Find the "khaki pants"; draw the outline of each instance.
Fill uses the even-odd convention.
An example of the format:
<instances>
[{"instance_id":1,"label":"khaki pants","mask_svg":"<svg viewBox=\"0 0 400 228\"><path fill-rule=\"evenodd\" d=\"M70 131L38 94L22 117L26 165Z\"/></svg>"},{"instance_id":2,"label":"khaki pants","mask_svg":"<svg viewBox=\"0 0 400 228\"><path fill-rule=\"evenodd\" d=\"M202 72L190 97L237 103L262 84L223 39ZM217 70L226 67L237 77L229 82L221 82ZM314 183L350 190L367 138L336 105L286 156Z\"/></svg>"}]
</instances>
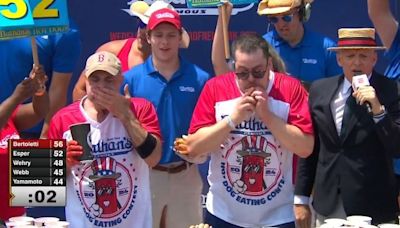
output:
<instances>
[{"instance_id":1,"label":"khaki pants","mask_svg":"<svg viewBox=\"0 0 400 228\"><path fill-rule=\"evenodd\" d=\"M187 228L191 225L201 223L203 219L202 214L201 198L202 182L197 165L193 164L184 170L177 173L169 173L152 169L150 173L150 181L152 197L153 228L159 228L160 222L164 208L167 207L166 213L165 228Z\"/></svg>"}]
</instances>

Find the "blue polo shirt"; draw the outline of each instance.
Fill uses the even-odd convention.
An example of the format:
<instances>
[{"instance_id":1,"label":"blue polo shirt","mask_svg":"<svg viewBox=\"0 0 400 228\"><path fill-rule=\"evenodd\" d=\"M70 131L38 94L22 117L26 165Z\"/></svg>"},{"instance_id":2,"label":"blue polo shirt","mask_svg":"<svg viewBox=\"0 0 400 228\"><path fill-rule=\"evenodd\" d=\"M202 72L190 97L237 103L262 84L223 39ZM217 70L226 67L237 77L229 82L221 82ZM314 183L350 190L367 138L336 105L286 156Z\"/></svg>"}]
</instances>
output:
<instances>
[{"instance_id":1,"label":"blue polo shirt","mask_svg":"<svg viewBox=\"0 0 400 228\"><path fill-rule=\"evenodd\" d=\"M400 77L400 26L397 31L396 35L391 45L390 49L385 52L385 57L389 59L391 61L390 62L386 69L385 74L386 77L394 79L399 79ZM394 171L396 175L400 175L400 159L394 159Z\"/></svg>"},{"instance_id":2,"label":"blue polo shirt","mask_svg":"<svg viewBox=\"0 0 400 228\"><path fill-rule=\"evenodd\" d=\"M154 67L151 56L143 63L137 66L128 71L124 74L125 80L124 84L128 84L130 93L134 97L139 97L147 99L155 106L159 121L163 139L163 145L162 156L160 164L164 164L182 160L172 150L174 139L188 133L188 131L193 111L203 87L209 78L209 74L204 71L197 66L187 61L180 57L180 66L168 82Z\"/></svg>"},{"instance_id":3,"label":"blue polo shirt","mask_svg":"<svg viewBox=\"0 0 400 228\"><path fill-rule=\"evenodd\" d=\"M304 30L304 34L303 38L296 46L292 47L286 41L279 37L279 34L274 29L263 36L276 50L284 61L289 74L303 81L310 82L322 78L338 75L342 73L342 69L338 66L336 58L336 53L326 49L329 47L336 46L334 41L310 30L305 27Z\"/></svg>"},{"instance_id":4,"label":"blue polo shirt","mask_svg":"<svg viewBox=\"0 0 400 228\"><path fill-rule=\"evenodd\" d=\"M385 57L389 59L390 61L389 65L387 67L384 75L390 78L399 79L400 75L400 26L397 31L396 35L393 41L389 50L385 53Z\"/></svg>"},{"instance_id":5,"label":"blue polo shirt","mask_svg":"<svg viewBox=\"0 0 400 228\"><path fill-rule=\"evenodd\" d=\"M35 37L38 48L39 61L41 65L43 65L49 80L47 86L51 83L53 71L63 73L73 72L77 63L80 53L80 38L78 30L72 27L70 31L66 33L62 33L46 36L39 36ZM2 83L0 83L0 102L2 102L12 94L15 88L24 78L29 76L33 63L31 45L31 37L23 38L0 41L0 74L2 78Z\"/></svg>"}]
</instances>

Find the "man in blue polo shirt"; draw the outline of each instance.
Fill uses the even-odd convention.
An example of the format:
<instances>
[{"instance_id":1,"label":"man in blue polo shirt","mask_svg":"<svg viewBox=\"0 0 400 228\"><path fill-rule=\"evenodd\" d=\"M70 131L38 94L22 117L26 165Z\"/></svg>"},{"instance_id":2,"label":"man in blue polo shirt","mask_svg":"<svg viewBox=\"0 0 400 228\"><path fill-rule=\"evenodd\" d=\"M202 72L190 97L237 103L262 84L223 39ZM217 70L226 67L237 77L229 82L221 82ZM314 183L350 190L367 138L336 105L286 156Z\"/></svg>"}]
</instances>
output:
<instances>
[{"instance_id":1,"label":"man in blue polo shirt","mask_svg":"<svg viewBox=\"0 0 400 228\"><path fill-rule=\"evenodd\" d=\"M147 38L152 48L152 54L144 63L133 68L125 74L125 81L128 85L132 96L145 98L152 102L157 111L163 139L163 149L160 164L153 168L150 174L152 197L153 219L153 227L188 227L192 224L199 224L202 220L201 196L202 182L196 165L190 164L179 158L172 150L174 139L183 135L187 134L193 111L201 91L209 75L194 64L188 62L179 56L179 46L182 39L182 28L179 15L172 9L161 9L154 12L150 17L147 27L148 31Z\"/></svg>"},{"instance_id":2,"label":"man in blue polo shirt","mask_svg":"<svg viewBox=\"0 0 400 228\"><path fill-rule=\"evenodd\" d=\"M335 53L327 51L328 47L335 46L335 43L329 38L314 32L305 27L303 23L308 20L310 12L310 0L292 0L283 2L280 0L264 0L259 3L258 10L258 14L267 16L269 23L273 25L274 29L263 36L277 51L285 62L288 73L307 84L322 77L338 75L342 72L341 68L337 64Z\"/></svg>"},{"instance_id":3,"label":"man in blue polo shirt","mask_svg":"<svg viewBox=\"0 0 400 228\"><path fill-rule=\"evenodd\" d=\"M385 53L385 57L390 61L387 67L384 75L387 77L399 80L400 78L400 30L399 23L393 15L390 8L390 4L389 0L368 0L368 13L370 18L374 25L383 44L387 49ZM399 196L398 200L400 205L400 159L394 159L394 170L396 175L399 192Z\"/></svg>"},{"instance_id":4,"label":"man in blue polo shirt","mask_svg":"<svg viewBox=\"0 0 400 228\"><path fill-rule=\"evenodd\" d=\"M390 8L390 0L368 0L368 10L369 16L375 27L382 42L387 49L385 56L390 62L385 72L385 76L396 79L400 79L400 30L399 23L393 15Z\"/></svg>"},{"instance_id":5,"label":"man in blue polo shirt","mask_svg":"<svg viewBox=\"0 0 400 228\"><path fill-rule=\"evenodd\" d=\"M48 78L47 86L50 99L50 106L49 111L44 121L33 128L21 133L22 138L47 138L47 133L48 125L53 114L66 105L67 99L68 86L81 51L81 46L79 32L71 21L69 31L65 33L59 33L51 35L37 36L36 41L38 48L39 63L43 66ZM32 69L33 62L31 44L31 38L23 38L10 40L0 41L0 74L2 78L0 85L0 103L10 96L16 87Z\"/></svg>"}]
</instances>

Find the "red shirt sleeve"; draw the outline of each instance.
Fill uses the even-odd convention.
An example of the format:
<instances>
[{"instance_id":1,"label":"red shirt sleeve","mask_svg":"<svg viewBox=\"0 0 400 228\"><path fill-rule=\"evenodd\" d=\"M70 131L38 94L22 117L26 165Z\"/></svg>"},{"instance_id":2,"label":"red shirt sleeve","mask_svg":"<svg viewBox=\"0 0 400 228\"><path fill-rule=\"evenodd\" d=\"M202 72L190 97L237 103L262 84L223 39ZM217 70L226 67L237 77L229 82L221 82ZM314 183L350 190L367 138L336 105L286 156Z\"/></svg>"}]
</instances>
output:
<instances>
[{"instance_id":1,"label":"red shirt sleeve","mask_svg":"<svg viewBox=\"0 0 400 228\"><path fill-rule=\"evenodd\" d=\"M200 128L212 125L216 123L215 114L215 103L216 103L214 90L211 88L214 88L214 80L211 80L207 82L202 91L199 98L193 113L190 127L189 129L189 133L192 134L196 132Z\"/></svg>"},{"instance_id":2,"label":"red shirt sleeve","mask_svg":"<svg viewBox=\"0 0 400 228\"><path fill-rule=\"evenodd\" d=\"M17 106L11 114L12 115L8 118L13 122L14 125L15 123L15 121L17 114L18 111L21 106L22 105L17 105Z\"/></svg>"},{"instance_id":3,"label":"red shirt sleeve","mask_svg":"<svg viewBox=\"0 0 400 228\"><path fill-rule=\"evenodd\" d=\"M59 115L54 115L50 122L49 126L48 135L47 135L49 139L61 139L63 135L62 134L62 130L60 128L61 125L58 123L60 123L60 119Z\"/></svg>"},{"instance_id":4,"label":"red shirt sleeve","mask_svg":"<svg viewBox=\"0 0 400 228\"><path fill-rule=\"evenodd\" d=\"M131 99L132 105L132 110L141 124L142 127L151 134L155 135L156 136L160 139L162 139L161 132L156 111L153 105L148 101L144 99L140 98L133 98Z\"/></svg>"},{"instance_id":5,"label":"red shirt sleeve","mask_svg":"<svg viewBox=\"0 0 400 228\"><path fill-rule=\"evenodd\" d=\"M288 120L288 123L298 127L305 133L309 134L313 134L313 130L310 112L309 113L308 98L308 94L299 81L295 80L291 81L294 83L291 88L290 109Z\"/></svg>"}]
</instances>

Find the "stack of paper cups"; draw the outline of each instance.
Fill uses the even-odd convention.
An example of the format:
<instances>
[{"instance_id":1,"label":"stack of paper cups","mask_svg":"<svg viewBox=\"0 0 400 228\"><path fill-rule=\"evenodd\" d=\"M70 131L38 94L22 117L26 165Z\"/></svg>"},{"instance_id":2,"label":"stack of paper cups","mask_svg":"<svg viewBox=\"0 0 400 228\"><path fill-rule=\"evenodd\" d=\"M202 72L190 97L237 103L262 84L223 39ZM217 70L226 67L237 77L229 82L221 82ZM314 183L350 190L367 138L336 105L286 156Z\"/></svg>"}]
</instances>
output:
<instances>
[{"instance_id":1,"label":"stack of paper cups","mask_svg":"<svg viewBox=\"0 0 400 228\"><path fill-rule=\"evenodd\" d=\"M13 227L18 227L26 225L33 225L34 223L34 218L25 216L20 216L16 217L13 217L9 218L8 223L7 221L5 226L15 228Z\"/></svg>"},{"instance_id":2,"label":"stack of paper cups","mask_svg":"<svg viewBox=\"0 0 400 228\"><path fill-rule=\"evenodd\" d=\"M378 227L381 228L400 228L400 225L394 224L379 224Z\"/></svg>"},{"instance_id":3,"label":"stack of paper cups","mask_svg":"<svg viewBox=\"0 0 400 228\"><path fill-rule=\"evenodd\" d=\"M55 222L50 222L47 226L46 224L46 228L69 228L69 222L63 221L59 221Z\"/></svg>"},{"instance_id":4,"label":"stack of paper cups","mask_svg":"<svg viewBox=\"0 0 400 228\"><path fill-rule=\"evenodd\" d=\"M59 220L59 218L55 217L39 217L34 220L36 226L39 227L44 227L53 222L58 222Z\"/></svg>"},{"instance_id":5,"label":"stack of paper cups","mask_svg":"<svg viewBox=\"0 0 400 228\"><path fill-rule=\"evenodd\" d=\"M372 218L368 216L356 215L352 215L354 216L349 216L347 217L347 221L348 221L353 225L361 226L364 225L371 225L372 219Z\"/></svg>"},{"instance_id":6,"label":"stack of paper cups","mask_svg":"<svg viewBox=\"0 0 400 228\"><path fill-rule=\"evenodd\" d=\"M329 218L324 220L325 224L326 224L331 227L340 227L347 224L348 222L347 220L338 218Z\"/></svg>"}]
</instances>

